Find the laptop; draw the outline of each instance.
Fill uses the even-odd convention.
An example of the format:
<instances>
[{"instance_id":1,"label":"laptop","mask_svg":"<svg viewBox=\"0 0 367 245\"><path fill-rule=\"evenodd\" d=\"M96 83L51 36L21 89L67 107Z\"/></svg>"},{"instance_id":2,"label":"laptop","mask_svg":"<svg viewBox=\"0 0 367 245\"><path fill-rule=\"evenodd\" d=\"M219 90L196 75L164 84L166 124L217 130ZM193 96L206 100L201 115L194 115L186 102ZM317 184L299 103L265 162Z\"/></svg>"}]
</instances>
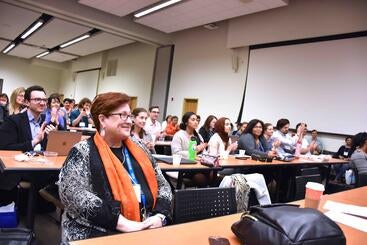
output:
<instances>
[{"instance_id":1,"label":"laptop","mask_svg":"<svg viewBox=\"0 0 367 245\"><path fill-rule=\"evenodd\" d=\"M154 158L158 161L163 162L169 164L173 164L173 157L171 156L165 156L159 155L161 156L154 156ZM198 162L184 158L181 158L181 160L180 164L195 164Z\"/></svg>"},{"instance_id":2,"label":"laptop","mask_svg":"<svg viewBox=\"0 0 367 245\"><path fill-rule=\"evenodd\" d=\"M49 151L57 152L59 156L67 156L71 148L77 143L81 140L82 134L81 132L60 131L51 131L48 136L47 147L46 145L46 150Z\"/></svg>"}]
</instances>

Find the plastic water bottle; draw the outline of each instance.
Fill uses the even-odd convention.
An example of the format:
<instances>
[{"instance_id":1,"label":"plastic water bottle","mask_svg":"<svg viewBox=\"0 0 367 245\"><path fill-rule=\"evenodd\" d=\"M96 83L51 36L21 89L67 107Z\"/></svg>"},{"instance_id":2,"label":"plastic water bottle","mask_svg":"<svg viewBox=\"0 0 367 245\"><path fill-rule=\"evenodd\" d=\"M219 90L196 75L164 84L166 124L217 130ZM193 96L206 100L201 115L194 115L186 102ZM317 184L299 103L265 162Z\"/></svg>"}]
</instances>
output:
<instances>
[{"instance_id":1,"label":"plastic water bottle","mask_svg":"<svg viewBox=\"0 0 367 245\"><path fill-rule=\"evenodd\" d=\"M193 136L192 136L189 142L188 152L188 156L189 160L195 160L196 158L196 144L197 146L196 138Z\"/></svg>"}]
</instances>

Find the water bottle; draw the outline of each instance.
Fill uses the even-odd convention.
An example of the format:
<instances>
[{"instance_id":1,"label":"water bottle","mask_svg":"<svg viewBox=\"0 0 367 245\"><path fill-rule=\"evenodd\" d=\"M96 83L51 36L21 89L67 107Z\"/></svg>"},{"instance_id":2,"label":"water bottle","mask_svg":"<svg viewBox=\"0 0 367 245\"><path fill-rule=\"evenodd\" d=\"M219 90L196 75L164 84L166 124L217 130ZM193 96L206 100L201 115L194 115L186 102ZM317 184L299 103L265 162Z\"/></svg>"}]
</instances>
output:
<instances>
[{"instance_id":1,"label":"water bottle","mask_svg":"<svg viewBox=\"0 0 367 245\"><path fill-rule=\"evenodd\" d=\"M189 142L188 152L188 156L189 160L195 160L196 158L196 144L197 146L196 138L193 136L192 136Z\"/></svg>"}]
</instances>

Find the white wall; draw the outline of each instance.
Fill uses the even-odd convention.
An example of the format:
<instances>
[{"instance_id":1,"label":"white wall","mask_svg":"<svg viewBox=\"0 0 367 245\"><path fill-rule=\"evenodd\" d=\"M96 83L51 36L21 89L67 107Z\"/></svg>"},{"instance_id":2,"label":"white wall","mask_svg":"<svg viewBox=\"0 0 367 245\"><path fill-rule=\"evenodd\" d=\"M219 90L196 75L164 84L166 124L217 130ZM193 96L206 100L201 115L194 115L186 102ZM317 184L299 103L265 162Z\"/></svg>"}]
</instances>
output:
<instances>
[{"instance_id":1,"label":"white wall","mask_svg":"<svg viewBox=\"0 0 367 245\"><path fill-rule=\"evenodd\" d=\"M229 21L228 39L227 47L238 47L264 43L313 37L360 31L365 31L367 28L367 0L291 0L288 6L274 9L233 19Z\"/></svg>"},{"instance_id":2,"label":"white wall","mask_svg":"<svg viewBox=\"0 0 367 245\"><path fill-rule=\"evenodd\" d=\"M233 122L237 119L239 108L241 101L244 87L245 75L245 69L247 65L247 59L248 47L235 51L226 48L227 26L225 22L221 22L217 30L208 30L201 27L177 33L174 37L175 49L169 96L169 100L167 106L167 114L172 114L182 117L183 104L184 98L198 98L198 114L202 115L202 120L205 120L208 115L213 114L219 117L224 116L229 117ZM240 59L238 72L234 72L232 68L232 58L234 54L238 55Z\"/></svg>"},{"instance_id":3,"label":"white wall","mask_svg":"<svg viewBox=\"0 0 367 245\"><path fill-rule=\"evenodd\" d=\"M131 96L135 96L138 97L137 106L148 108L150 95L156 48L150 45L139 43L135 43L120 47L119 47L99 53L79 58L77 61L73 61L70 69L62 73L62 85L59 90L72 99L74 97L75 83L74 84L75 76L74 72L91 69L98 67L102 67L98 88L98 93L115 91L124 92ZM108 60L113 60L118 59L117 75L108 77L106 75L106 67Z\"/></svg>"},{"instance_id":4,"label":"white wall","mask_svg":"<svg viewBox=\"0 0 367 245\"><path fill-rule=\"evenodd\" d=\"M30 60L11 56L7 55L0 55L0 78L4 78L3 92L7 93L9 97L15 88L20 87L24 87L26 88L33 85L38 85L42 86L46 91L48 95L54 92L58 92L60 82L60 78L62 70L56 67L64 68L56 63L44 61L45 62L33 62ZM56 68L49 68L54 67Z\"/></svg>"}]
</instances>

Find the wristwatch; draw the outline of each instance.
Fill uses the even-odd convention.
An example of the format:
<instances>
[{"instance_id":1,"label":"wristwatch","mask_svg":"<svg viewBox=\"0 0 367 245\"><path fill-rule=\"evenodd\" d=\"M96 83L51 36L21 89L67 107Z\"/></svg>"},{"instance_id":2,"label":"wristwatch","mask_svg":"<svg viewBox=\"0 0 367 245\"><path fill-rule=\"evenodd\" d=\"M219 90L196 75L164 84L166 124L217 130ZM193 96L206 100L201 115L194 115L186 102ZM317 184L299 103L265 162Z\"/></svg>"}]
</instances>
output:
<instances>
[{"instance_id":1,"label":"wristwatch","mask_svg":"<svg viewBox=\"0 0 367 245\"><path fill-rule=\"evenodd\" d=\"M165 226L167 223L167 219L165 215L158 213L155 215L160 218L162 223L162 226Z\"/></svg>"}]
</instances>

